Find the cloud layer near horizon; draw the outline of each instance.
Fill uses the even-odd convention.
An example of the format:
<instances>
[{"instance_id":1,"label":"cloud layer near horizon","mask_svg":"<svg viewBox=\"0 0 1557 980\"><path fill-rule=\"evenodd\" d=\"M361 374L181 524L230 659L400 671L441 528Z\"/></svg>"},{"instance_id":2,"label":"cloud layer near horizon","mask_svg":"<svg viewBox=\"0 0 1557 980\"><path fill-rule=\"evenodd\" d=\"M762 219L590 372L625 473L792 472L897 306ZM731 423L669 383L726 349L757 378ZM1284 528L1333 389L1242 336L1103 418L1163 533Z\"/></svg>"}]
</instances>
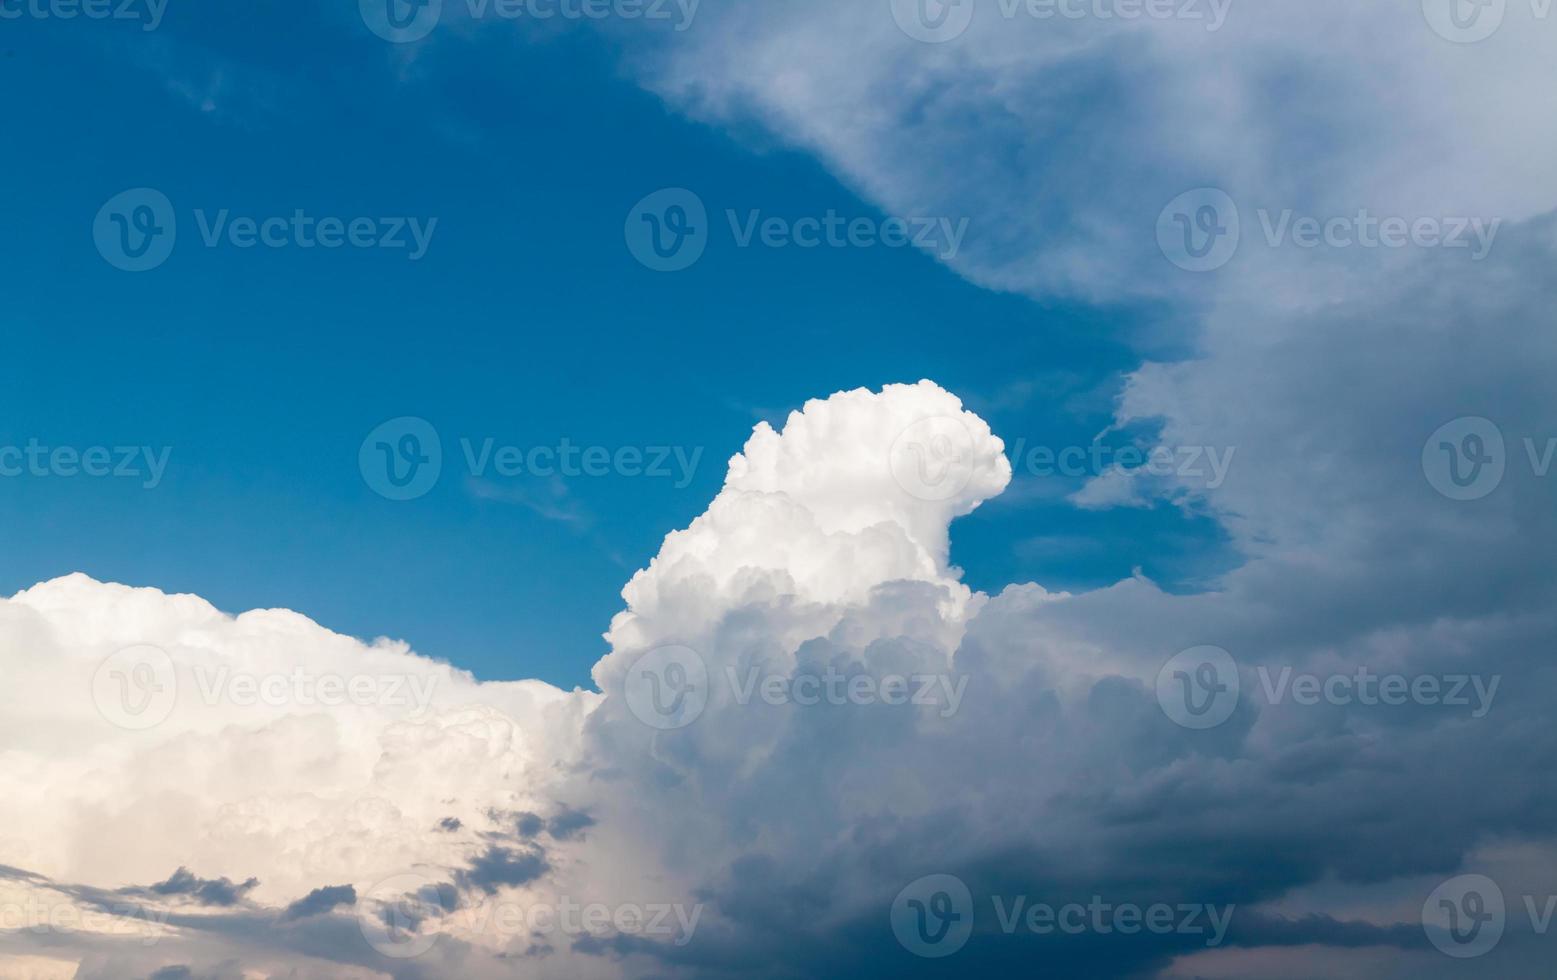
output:
<instances>
[{"instance_id":1,"label":"cloud layer near horizon","mask_svg":"<svg viewBox=\"0 0 1557 980\"><path fill-rule=\"evenodd\" d=\"M1412 920L1431 885L1488 845L1521 846L1545 861L1553 735L1545 723L1551 604L1497 588L1461 594L1458 606L1377 589L1346 602L1345 562L1367 559L1361 574L1397 574L1366 542L1319 540L1336 566L1284 549L1249 562L1216 593L1174 597L1139 579L1076 597L1016 584L995 598L968 591L947 561L947 527L1010 479L1001 443L951 395L927 382L811 401L778 432L760 424L710 507L629 582L595 678L602 693L564 692L536 682L485 683L386 640L364 645L283 610L224 615L199 599L66 577L0 601L0 658L11 681L0 694L6 748L0 773L0 902L103 912L87 929L12 929L7 955L81 964L77 977L298 975L344 977L912 974L939 966L978 973L1014 969L1031 959L1116 974L1216 969L1222 957L1277 949L1393 951L1397 975L1445 968ZM1225 947L1207 954L1202 936L1156 936L1112 944L1000 932L988 896L1050 901L1194 902L1237 907ZM1504 674L1492 709L1261 703L1256 667L1332 670L1361 663L1381 672ZM927 873L956 873L980 905L974 939L948 963L914 958L893 940L886 915L899 888ZM1154 694L1158 668L1176 651L1209 642L1235 653L1247 693L1224 726L1199 733L1172 724ZM956 705L942 692L919 704L741 704L740 677L941 676L964 693ZM106 656L135 643L168 651L178 683L166 721L140 732L114 726L93 676ZM688 726L661 732L635 715L628 677L639 656L669 644L696 650L707 669L706 705ZM411 678L404 691L431 690L426 707L376 686L373 705L321 706L294 693L250 703L214 681L224 667L237 675ZM687 933L644 933L615 922L574 930L501 912L571 903L679 909ZM927 500L903 441L930 421L957 441L956 466ZM1524 946L1509 939L1500 962L1514 965ZM1511 509L1527 503L1522 486L1501 499ZM1422 514L1451 512L1423 495Z\"/></svg>"}]
</instances>

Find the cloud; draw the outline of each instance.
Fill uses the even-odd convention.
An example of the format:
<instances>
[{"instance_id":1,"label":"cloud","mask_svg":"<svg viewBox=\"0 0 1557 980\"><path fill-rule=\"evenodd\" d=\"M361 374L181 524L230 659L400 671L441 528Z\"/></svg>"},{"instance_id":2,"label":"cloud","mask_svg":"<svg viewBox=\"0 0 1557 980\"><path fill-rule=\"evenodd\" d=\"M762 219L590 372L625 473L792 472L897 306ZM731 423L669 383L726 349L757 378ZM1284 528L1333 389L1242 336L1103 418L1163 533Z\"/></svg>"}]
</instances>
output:
<instances>
[{"instance_id":1,"label":"cloud","mask_svg":"<svg viewBox=\"0 0 1557 980\"><path fill-rule=\"evenodd\" d=\"M357 898L355 889L349 885L330 886L313 890L308 895L287 907L282 917L284 921L326 913L342 905L350 906L355 904Z\"/></svg>"},{"instance_id":2,"label":"cloud","mask_svg":"<svg viewBox=\"0 0 1557 980\"><path fill-rule=\"evenodd\" d=\"M203 879L196 876L185 868L180 867L166 880L150 886L146 891L157 896L187 896L201 905L226 907L238 904L246 894L258 886L258 879L251 877L240 883L236 883L225 877L214 879Z\"/></svg>"},{"instance_id":3,"label":"cloud","mask_svg":"<svg viewBox=\"0 0 1557 980\"><path fill-rule=\"evenodd\" d=\"M246 897L232 914L175 914L140 958L211 973L227 963L307 964L313 975L421 977L529 975L914 975L936 969L894 940L888 915L898 891L925 874L956 874L976 897L973 939L949 964L978 974L1042 960L1087 973L1144 974L1297 944L1432 962L1415 917L1424 897L1350 916L1273 905L1323 880L1411 892L1466 865L1490 839L1551 843L1541 815L1557 804L1543 691L1555 680L1541 644L1553 635L1550 556L1517 544L1524 521L1547 522L1542 486L1520 477L1473 522L1427 485L1406 435L1419 408L1400 408L1394 455L1379 457L1379 401L1340 380L1328 415L1278 415L1287 382L1244 380L1229 360L1139 371L1120 414L1153 414L1205 444L1248 444L1228 418L1278 431L1365 417L1374 428L1336 440L1334 461L1311 476L1274 443L1246 485L1230 476L1217 511L1244 533L1251 559L1210 594L1170 596L1141 578L1075 596L1017 584L992 597L968 590L949 561L950 523L1002 490L1011 476L1001 441L953 396L929 382L839 393L753 432L715 500L628 583L590 694L530 682L486 684L388 641L363 644L276 609L227 617L199 599L66 577L0 601L0 655L13 682L0 695L9 747L0 804L0 860L16 867L7 887L71 897L101 907L124 895ZM994 900L1202 904L1232 909L1224 947L1184 934L1110 937L1004 932ZM1305 704L1263 693L1280 668L1334 675L1359 664L1412 676L1469 671L1506 678L1487 714L1444 705ZM1233 652L1245 692L1224 724L1203 732L1175 725L1155 694L1158 671L1174 652L1210 642ZM430 706L381 698L329 708L295 685L273 700L214 695L213 670L250 674L437 678ZM104 658L131 644L154 644L170 657L175 700L160 725L121 729L124 685L93 686ZM642 657L665 648L692 651L701 668L698 714L680 727L654 727ZM1488 367L1486 396L1513 425L1540 392ZM99 931L55 938L84 963L137 941ZM634 929L629 906L695 924L687 936ZM1433 561L1476 539L1486 546L1476 570ZM114 892L159 866L182 868L157 888ZM1304 508L1334 516L1334 533L1310 536ZM921 698L888 699L890 677ZM1312 368L1296 354L1282 361L1295 374ZM1437 369L1479 370L1464 356ZM1405 287L1394 315L1412 321ZM1434 536L1399 551L1425 525ZM1341 312L1325 331L1351 329Z\"/></svg>"},{"instance_id":4,"label":"cloud","mask_svg":"<svg viewBox=\"0 0 1557 980\"><path fill-rule=\"evenodd\" d=\"M648 33L632 22L610 23L634 77L676 109L738 133L757 130L816 157L866 201L891 214L968 218L967 240L949 265L976 284L1035 296L1072 295L1106 304L1163 298L1195 305L1211 294L1234 293L1269 307L1306 305L1315 293L1367 292L1379 271L1405 263L1401 249L1270 247L1266 227L1307 215L1322 221L1353 216L1524 221L1557 206L1546 174L1557 161L1557 136L1523 122L1540 108L1553 27L1526 4L1510 3L1500 31L1477 45L1457 44L1434 32L1419 3L1172 4L1170 17L1142 16L1138 4L1064 4L969 0L967 30L940 43L922 43L901 29L894 14L911 15L913 2L706 5L685 34ZM1242 241L1231 263L1215 275L1187 273L1171 264L1158 244L1158 217L1177 195L1201 186L1224 190L1240 212Z\"/></svg>"}]
</instances>

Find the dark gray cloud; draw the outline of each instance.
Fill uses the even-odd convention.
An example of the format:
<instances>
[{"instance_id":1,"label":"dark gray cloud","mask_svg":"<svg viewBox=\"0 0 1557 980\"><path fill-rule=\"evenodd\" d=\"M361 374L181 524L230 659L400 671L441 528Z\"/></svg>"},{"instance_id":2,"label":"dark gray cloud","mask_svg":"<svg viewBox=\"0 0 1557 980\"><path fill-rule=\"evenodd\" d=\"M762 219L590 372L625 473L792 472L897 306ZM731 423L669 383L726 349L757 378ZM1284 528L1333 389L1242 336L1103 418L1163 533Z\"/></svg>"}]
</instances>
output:
<instances>
[{"instance_id":1,"label":"dark gray cloud","mask_svg":"<svg viewBox=\"0 0 1557 980\"><path fill-rule=\"evenodd\" d=\"M357 899L355 888L349 884L316 889L303 898L287 907L281 918L283 922L320 914L331 911L342 905L354 905Z\"/></svg>"},{"instance_id":2,"label":"dark gray cloud","mask_svg":"<svg viewBox=\"0 0 1557 980\"><path fill-rule=\"evenodd\" d=\"M463 891L481 891L489 895L495 894L502 888L527 884L541 877L550 869L544 852L536 847L514 848L492 845L470 861L469 866L456 872L455 880Z\"/></svg>"},{"instance_id":3,"label":"dark gray cloud","mask_svg":"<svg viewBox=\"0 0 1557 980\"><path fill-rule=\"evenodd\" d=\"M225 877L210 879L201 878L181 866L166 880L142 889L127 889L126 894L142 894L169 897L186 897L201 905L217 907L229 907L237 904L260 883L258 879L251 877L242 882L236 883Z\"/></svg>"}]
</instances>

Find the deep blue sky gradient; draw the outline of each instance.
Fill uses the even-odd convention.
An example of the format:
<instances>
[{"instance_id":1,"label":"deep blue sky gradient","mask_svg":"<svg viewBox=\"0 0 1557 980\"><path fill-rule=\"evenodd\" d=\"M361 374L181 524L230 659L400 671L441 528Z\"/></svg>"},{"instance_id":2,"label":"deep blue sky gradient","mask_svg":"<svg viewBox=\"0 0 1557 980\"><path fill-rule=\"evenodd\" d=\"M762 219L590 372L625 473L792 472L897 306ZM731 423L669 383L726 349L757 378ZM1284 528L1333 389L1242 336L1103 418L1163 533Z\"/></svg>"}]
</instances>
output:
<instances>
[{"instance_id":1,"label":"deep blue sky gradient","mask_svg":"<svg viewBox=\"0 0 1557 980\"><path fill-rule=\"evenodd\" d=\"M977 288L914 249L735 249L724 226L724 208L788 217L878 214L807 156L679 118L623 77L609 43L585 27L530 44L429 47L410 62L354 19L265 3L240 10L172 6L159 32L108 22L11 21L0 26L0 76L9 95L1 128L7 177L0 199L1 444L173 446L171 467L155 491L123 479L0 478L0 593L69 572L202 595L226 610L288 606L344 633L394 636L489 678L539 677L565 686L585 685L625 579L706 506L753 424L840 389L930 378L963 396L1009 443L1086 446L1105 425L1122 376L1145 356L1178 356L1143 339L1159 334L1152 310L1047 306ZM1072 481L987 506L955 527L953 557L977 589L1034 579L1051 588L1095 588L1141 570L1172 588L1199 588L1231 560L1212 522L1170 508L1084 512L1063 501ZM459 436L511 444L704 447L691 485L638 477L499 480L505 500L478 497L459 474ZM202 247L194 209L252 215L437 217L429 253L419 263L385 250ZM636 200L668 185L696 190L719 229L702 260L684 273L655 273L635 262L623 242L623 221ZM404 504L376 497L358 474L357 447L378 422L406 414L428 419L444 437L445 475L429 495ZM113 269L93 248L92 217L110 196L143 185L166 193L179 214L179 245L163 267L137 275ZM518 499L545 500L574 518L547 517Z\"/></svg>"}]
</instances>

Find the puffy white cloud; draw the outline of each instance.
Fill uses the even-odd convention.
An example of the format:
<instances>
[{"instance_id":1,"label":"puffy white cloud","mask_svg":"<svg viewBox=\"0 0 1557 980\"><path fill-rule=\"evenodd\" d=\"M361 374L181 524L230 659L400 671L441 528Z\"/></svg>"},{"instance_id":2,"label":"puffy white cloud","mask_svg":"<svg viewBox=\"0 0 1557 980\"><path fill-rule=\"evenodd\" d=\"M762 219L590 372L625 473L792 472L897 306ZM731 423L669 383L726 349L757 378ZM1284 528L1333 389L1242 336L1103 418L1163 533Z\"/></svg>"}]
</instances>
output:
<instances>
[{"instance_id":1,"label":"puffy white cloud","mask_svg":"<svg viewBox=\"0 0 1557 980\"><path fill-rule=\"evenodd\" d=\"M1397 916L1285 920L1259 905L1318 881L1410 883L1449 873L1486 838L1545 840L1537 815L1555 801L1540 761L1554 750L1538 692L1555 678L1530 643L1551 633L1551 609L1487 596L1456 610L1375 591L1346 606L1325 586L1335 570L1289 548L1255 558L1214 594L1172 597L1140 579L1075 597L1018 585L993 598L970 592L947 562L947 526L1008 482L1002 443L951 395L926 382L811 401L778 432L759 425L710 508L630 581L595 677L602 693L564 692L535 682L485 683L384 640L367 645L280 610L226 616L199 599L66 577L0 602L6 749L0 760L0 860L12 918L38 902L79 910L64 928L9 931L8 956L79 959L82 977L144 975L187 966L191 976L540 976L911 971L928 968L893 941L886 914L898 889L925 873L957 873L979 897L978 930L953 965L974 972L1008 969L1035 956L1079 969L1152 972L1186 953L1222 969L1200 937L1172 936L1104 947L999 931L988 898L1224 903L1242 909L1227 936L1235 950L1311 945L1395 950L1390 964L1419 964L1420 926ZM1338 674L1358 664L1409 675L1463 671L1509 675L1480 718L1469 707L1306 704L1262 694L1272 670ZM1198 732L1173 724L1157 700L1157 671L1173 652L1207 642L1228 648L1239 663L1244 694L1224 725ZM667 727L647 724L641 656L669 645L693 652L695 714ZM176 695L168 705L153 688L167 677L108 658L128 675L104 690L93 676L113 651L147 643L168 653ZM323 677L361 678L356 704L324 704ZM621 910L663 911L663 930L644 934ZM1390 515L1361 496L1353 503L1383 525ZM887 678L903 678L910 703L894 703ZM605 919L561 921L594 902ZM1200 413L1176 405L1172 424L1189 425ZM252 698L231 685L239 675L257 678Z\"/></svg>"}]
</instances>

